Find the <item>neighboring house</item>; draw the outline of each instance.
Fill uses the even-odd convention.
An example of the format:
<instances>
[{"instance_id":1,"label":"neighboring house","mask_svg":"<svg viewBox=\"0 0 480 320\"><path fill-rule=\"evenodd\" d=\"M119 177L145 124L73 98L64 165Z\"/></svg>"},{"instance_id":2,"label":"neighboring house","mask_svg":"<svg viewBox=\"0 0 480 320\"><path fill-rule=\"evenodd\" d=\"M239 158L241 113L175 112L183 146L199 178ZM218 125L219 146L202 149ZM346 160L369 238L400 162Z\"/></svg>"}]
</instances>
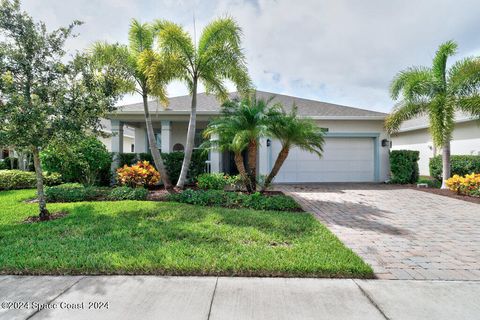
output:
<instances>
[{"instance_id":1,"label":"neighboring house","mask_svg":"<svg viewBox=\"0 0 480 320\"><path fill-rule=\"evenodd\" d=\"M429 132L429 121L427 116L422 116L405 122L401 125L399 132L391 136L393 150L416 150L420 152L419 167L419 171L421 175L429 175L429 161L433 156L441 154L441 149L436 149L433 144L431 136ZM453 132L451 143L451 155L480 155L480 121L470 116L457 112L455 122L455 128Z\"/></svg>"},{"instance_id":2,"label":"neighboring house","mask_svg":"<svg viewBox=\"0 0 480 320\"><path fill-rule=\"evenodd\" d=\"M320 160L316 155L296 149L292 150L274 182L291 183L318 182L381 182L387 180L389 175L389 141L383 125L386 114L378 112L270 93L257 91L257 97L267 99L275 95L273 102L281 102L288 111L294 103L298 108L298 116L312 119L327 131L323 156ZM169 105L166 109L155 101L151 101L149 106L156 135L157 144L162 152L182 151L185 146L191 99L189 96L171 97ZM113 133L120 133L125 125L134 129L134 138L135 152L146 152L148 148L144 119L143 103L120 106L116 112L109 115ZM201 143L201 133L211 119L220 113L221 105L214 97L198 93L196 146ZM280 149L280 143L262 137L260 142L258 162L259 174L268 174ZM211 151L209 156L210 170L216 172L236 173L231 153ZM121 134L115 134L111 140L113 152L124 152ZM230 93L231 97L235 97L237 93Z\"/></svg>"},{"instance_id":3,"label":"neighboring house","mask_svg":"<svg viewBox=\"0 0 480 320\"><path fill-rule=\"evenodd\" d=\"M124 126L123 130L123 151L121 152L127 153L131 153L135 152L134 139L134 129L127 126ZM98 139L105 145L109 152L111 152L112 141L112 137L111 122L106 119L102 119L101 122L102 129L101 131L106 134L106 137L99 136Z\"/></svg>"}]
</instances>

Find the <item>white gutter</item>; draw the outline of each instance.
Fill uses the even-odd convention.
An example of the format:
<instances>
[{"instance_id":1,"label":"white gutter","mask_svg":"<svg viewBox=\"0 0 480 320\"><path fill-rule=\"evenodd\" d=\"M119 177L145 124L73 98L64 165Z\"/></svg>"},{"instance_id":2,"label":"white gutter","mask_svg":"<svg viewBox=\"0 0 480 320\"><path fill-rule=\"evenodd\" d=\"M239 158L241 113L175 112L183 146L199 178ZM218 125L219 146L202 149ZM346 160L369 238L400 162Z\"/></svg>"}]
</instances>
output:
<instances>
[{"instance_id":1,"label":"white gutter","mask_svg":"<svg viewBox=\"0 0 480 320\"><path fill-rule=\"evenodd\" d=\"M415 130L428 129L429 127L429 125L420 125L418 126L410 127L398 130L397 133L415 131ZM468 118L464 118L456 120L455 119L455 123L463 123L477 120L479 120L474 117L466 117Z\"/></svg>"}]
</instances>

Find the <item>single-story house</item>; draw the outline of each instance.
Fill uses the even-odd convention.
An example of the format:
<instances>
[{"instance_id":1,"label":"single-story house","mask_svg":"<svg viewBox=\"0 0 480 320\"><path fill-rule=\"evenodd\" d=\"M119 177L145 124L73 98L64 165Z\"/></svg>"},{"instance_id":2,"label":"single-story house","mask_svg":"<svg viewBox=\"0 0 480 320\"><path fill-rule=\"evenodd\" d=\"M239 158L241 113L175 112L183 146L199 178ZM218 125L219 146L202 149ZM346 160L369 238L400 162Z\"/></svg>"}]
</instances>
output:
<instances>
[{"instance_id":1,"label":"single-story house","mask_svg":"<svg viewBox=\"0 0 480 320\"><path fill-rule=\"evenodd\" d=\"M420 152L419 167L419 171L421 175L429 175L429 161L433 156L441 154L441 150L438 150L433 144L431 135L429 131L429 121L427 116L421 116L405 122L401 125L400 130L395 134L391 136L393 150L416 150ZM451 143L451 155L480 155L480 121L472 116L458 112L455 117L455 128L453 132Z\"/></svg>"},{"instance_id":2,"label":"single-story house","mask_svg":"<svg viewBox=\"0 0 480 320\"><path fill-rule=\"evenodd\" d=\"M257 91L257 97L267 99L274 96L273 102L281 102L288 111L295 104L298 108L298 116L315 120L326 132L323 157L296 149L292 150L275 180L278 183L348 182L383 182L389 178L389 135L385 132L383 123L387 114L379 112L294 97L266 92ZM156 135L157 146L162 152L183 151L185 146L191 99L190 95L171 98L166 108L157 101L150 101L149 106ZM115 134L111 139L110 149L114 152L125 152L124 145L123 128L128 125L134 132L134 153L148 152L148 144L142 103L119 106L117 111L109 115L111 130ZM195 144L200 145L202 138L201 133L211 119L219 115L221 110L221 104L212 96L200 92L197 99L197 126ZM258 161L258 173L262 175L268 174L280 149L280 143L272 139L262 138L260 141ZM232 155L227 152L210 151L208 164L211 172L221 172L232 173L236 170L233 162ZM231 93L231 98L235 97L237 93Z\"/></svg>"}]
</instances>

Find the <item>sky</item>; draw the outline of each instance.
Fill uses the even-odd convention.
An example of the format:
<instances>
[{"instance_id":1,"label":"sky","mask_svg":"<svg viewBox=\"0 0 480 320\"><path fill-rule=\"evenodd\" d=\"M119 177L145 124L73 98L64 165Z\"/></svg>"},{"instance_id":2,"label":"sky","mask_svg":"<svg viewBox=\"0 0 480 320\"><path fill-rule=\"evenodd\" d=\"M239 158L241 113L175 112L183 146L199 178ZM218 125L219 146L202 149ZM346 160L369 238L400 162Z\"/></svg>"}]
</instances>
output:
<instances>
[{"instance_id":1,"label":"sky","mask_svg":"<svg viewBox=\"0 0 480 320\"><path fill-rule=\"evenodd\" d=\"M49 29L67 25L74 20L81 20L85 24L77 28L78 37L70 40L67 44L69 50L86 50L95 40L126 43L129 25L132 18L147 22L157 19L166 19L183 25L185 29L193 34L194 16L197 36L212 19L228 15L236 19L243 31L242 43L245 51L250 74L256 89L384 112L389 112L395 103L390 99L388 90L390 82L397 72L410 66L419 65L429 66L440 43L453 39L460 45L455 60L466 56L480 55L480 3L476 0L366 0L362 1L354 0L203 0L147 0L143 1L119 0L24 0L21 5L35 18L46 22ZM185 84L174 82L168 86L169 97L188 94ZM141 101L140 96L126 96L121 103L132 103ZM233 84L228 84L230 90L234 90Z\"/></svg>"}]
</instances>

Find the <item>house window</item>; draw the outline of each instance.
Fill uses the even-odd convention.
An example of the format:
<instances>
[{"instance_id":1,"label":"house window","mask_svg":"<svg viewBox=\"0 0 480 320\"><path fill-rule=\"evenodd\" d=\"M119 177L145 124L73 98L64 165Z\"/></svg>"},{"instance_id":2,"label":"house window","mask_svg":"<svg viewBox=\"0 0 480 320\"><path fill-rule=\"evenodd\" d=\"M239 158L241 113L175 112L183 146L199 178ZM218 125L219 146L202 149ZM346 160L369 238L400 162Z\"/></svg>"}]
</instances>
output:
<instances>
[{"instance_id":1,"label":"house window","mask_svg":"<svg viewBox=\"0 0 480 320\"><path fill-rule=\"evenodd\" d=\"M173 147L173 151L184 151L184 146L180 143L176 143Z\"/></svg>"},{"instance_id":2,"label":"house window","mask_svg":"<svg viewBox=\"0 0 480 320\"><path fill-rule=\"evenodd\" d=\"M155 136L156 144L158 149L161 149L161 133L156 133Z\"/></svg>"},{"instance_id":3,"label":"house window","mask_svg":"<svg viewBox=\"0 0 480 320\"><path fill-rule=\"evenodd\" d=\"M135 149L134 144L131 144L131 152L134 153L135 151Z\"/></svg>"},{"instance_id":4,"label":"house window","mask_svg":"<svg viewBox=\"0 0 480 320\"><path fill-rule=\"evenodd\" d=\"M202 141L204 141L202 133L204 129L197 129L195 130L194 147L197 148L204 142Z\"/></svg>"}]
</instances>

